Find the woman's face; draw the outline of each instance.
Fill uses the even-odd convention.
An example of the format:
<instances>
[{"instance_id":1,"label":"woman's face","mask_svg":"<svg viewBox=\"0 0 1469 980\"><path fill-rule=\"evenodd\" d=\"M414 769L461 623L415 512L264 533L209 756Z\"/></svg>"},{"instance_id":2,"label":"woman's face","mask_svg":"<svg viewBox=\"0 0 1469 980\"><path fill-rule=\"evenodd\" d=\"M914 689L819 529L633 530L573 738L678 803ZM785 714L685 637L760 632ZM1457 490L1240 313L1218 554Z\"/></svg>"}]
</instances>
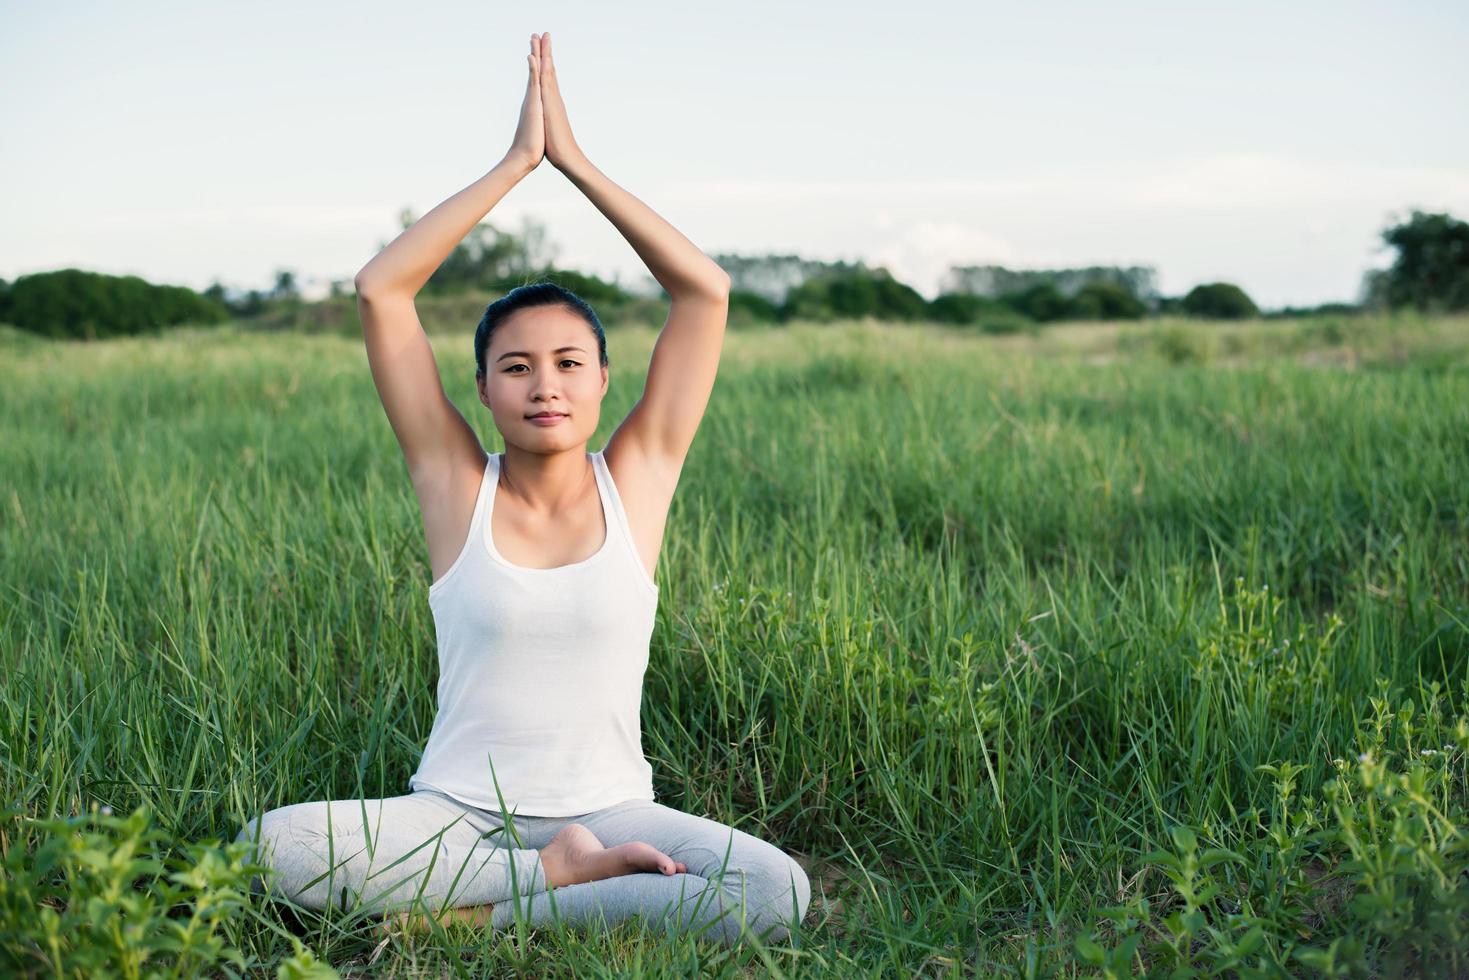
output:
<instances>
[{"instance_id":1,"label":"woman's face","mask_svg":"<svg viewBox=\"0 0 1469 980\"><path fill-rule=\"evenodd\" d=\"M478 379L479 398L491 411L497 428L506 441L530 450L553 451L588 442L597 428L602 400L608 387L608 369L599 363L597 339L591 327L582 317L562 305L529 307L516 311L495 329L485 354L485 375ZM533 420L531 416L545 412L557 413L561 417L548 423Z\"/></svg>"}]
</instances>

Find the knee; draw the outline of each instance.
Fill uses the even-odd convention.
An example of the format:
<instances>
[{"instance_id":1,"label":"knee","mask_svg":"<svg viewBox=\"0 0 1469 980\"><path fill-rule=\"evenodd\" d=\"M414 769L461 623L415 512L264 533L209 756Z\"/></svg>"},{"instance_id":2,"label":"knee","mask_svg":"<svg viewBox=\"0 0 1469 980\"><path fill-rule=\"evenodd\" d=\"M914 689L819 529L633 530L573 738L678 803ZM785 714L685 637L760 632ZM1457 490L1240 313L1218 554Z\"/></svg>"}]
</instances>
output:
<instances>
[{"instance_id":1,"label":"knee","mask_svg":"<svg viewBox=\"0 0 1469 980\"><path fill-rule=\"evenodd\" d=\"M769 941L783 941L789 938L791 930L804 919L810 900L810 884L808 875L798 862L772 845L759 859L746 864L743 870L751 925L757 933L764 933Z\"/></svg>"},{"instance_id":2,"label":"knee","mask_svg":"<svg viewBox=\"0 0 1469 980\"><path fill-rule=\"evenodd\" d=\"M778 892L781 904L780 909L783 916L790 920L790 925L795 926L804 920L809 904L811 891L809 878L805 870L794 858L783 854L775 873L779 876Z\"/></svg>"}]
</instances>

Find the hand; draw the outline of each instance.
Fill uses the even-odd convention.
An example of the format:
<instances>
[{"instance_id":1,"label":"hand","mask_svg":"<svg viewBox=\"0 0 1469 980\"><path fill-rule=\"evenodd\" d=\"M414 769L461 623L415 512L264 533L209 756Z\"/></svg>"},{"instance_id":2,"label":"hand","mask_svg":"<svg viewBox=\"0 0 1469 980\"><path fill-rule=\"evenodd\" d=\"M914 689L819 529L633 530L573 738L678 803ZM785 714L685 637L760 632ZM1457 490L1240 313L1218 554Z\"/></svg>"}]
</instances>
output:
<instances>
[{"instance_id":1,"label":"hand","mask_svg":"<svg viewBox=\"0 0 1469 980\"><path fill-rule=\"evenodd\" d=\"M564 103L559 88L553 60L549 32L539 36L541 100L544 114L544 148L545 158L562 171L585 157L572 135Z\"/></svg>"},{"instance_id":2,"label":"hand","mask_svg":"<svg viewBox=\"0 0 1469 980\"><path fill-rule=\"evenodd\" d=\"M543 114L541 84L541 64L539 54L539 39L537 35L531 35L531 52L528 56L528 81L516 132L507 156L521 159L533 170L545 156L545 131Z\"/></svg>"}]
</instances>

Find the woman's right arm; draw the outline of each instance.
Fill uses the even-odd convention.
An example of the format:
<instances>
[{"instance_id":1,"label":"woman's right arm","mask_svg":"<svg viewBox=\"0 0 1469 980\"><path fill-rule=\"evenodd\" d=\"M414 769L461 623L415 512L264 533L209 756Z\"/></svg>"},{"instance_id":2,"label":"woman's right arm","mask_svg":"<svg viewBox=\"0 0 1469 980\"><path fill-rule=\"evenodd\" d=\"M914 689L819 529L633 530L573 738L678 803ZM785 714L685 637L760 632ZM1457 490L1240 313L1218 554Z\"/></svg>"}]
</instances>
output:
<instances>
[{"instance_id":1,"label":"woman's right arm","mask_svg":"<svg viewBox=\"0 0 1469 980\"><path fill-rule=\"evenodd\" d=\"M371 374L415 485L425 476L437 483L457 458L467 458L479 448L478 438L444 392L433 351L416 312L415 296L444 257L514 184L529 172L524 164L508 158L483 177L421 218L371 260L356 277L357 302Z\"/></svg>"},{"instance_id":2,"label":"woman's right arm","mask_svg":"<svg viewBox=\"0 0 1469 980\"><path fill-rule=\"evenodd\" d=\"M533 41L529 77L516 135L504 159L481 178L429 211L370 260L355 276L358 305L371 372L380 397L416 485L425 479L438 484L458 456L483 452L474 433L443 391L433 351L418 319L414 298L441 263L512 187L539 164L545 149L537 60Z\"/></svg>"}]
</instances>

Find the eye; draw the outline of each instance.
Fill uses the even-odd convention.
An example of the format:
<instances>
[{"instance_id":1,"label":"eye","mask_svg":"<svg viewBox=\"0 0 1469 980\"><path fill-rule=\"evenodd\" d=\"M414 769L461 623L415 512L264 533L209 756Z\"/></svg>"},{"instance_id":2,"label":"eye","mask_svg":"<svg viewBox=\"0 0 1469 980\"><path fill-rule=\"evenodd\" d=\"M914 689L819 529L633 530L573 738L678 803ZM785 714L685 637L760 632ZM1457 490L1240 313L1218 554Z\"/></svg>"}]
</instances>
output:
<instances>
[{"instance_id":1,"label":"eye","mask_svg":"<svg viewBox=\"0 0 1469 980\"><path fill-rule=\"evenodd\" d=\"M580 362L576 361L572 359L563 359L560 363L564 364L569 363L575 365L579 365Z\"/></svg>"}]
</instances>

